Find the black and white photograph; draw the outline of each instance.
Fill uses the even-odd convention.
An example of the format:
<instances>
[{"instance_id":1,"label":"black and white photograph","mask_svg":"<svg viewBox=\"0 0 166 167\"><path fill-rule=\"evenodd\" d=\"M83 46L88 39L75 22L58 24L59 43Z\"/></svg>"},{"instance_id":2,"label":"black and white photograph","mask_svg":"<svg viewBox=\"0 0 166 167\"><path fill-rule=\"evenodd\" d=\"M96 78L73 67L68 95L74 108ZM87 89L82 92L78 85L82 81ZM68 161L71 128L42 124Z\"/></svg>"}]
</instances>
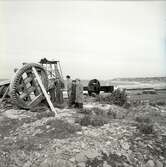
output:
<instances>
[{"instance_id":1,"label":"black and white photograph","mask_svg":"<svg viewBox=\"0 0 166 167\"><path fill-rule=\"evenodd\" d=\"M162 0L65 0L0 0L0 167L166 167L166 1Z\"/></svg>"}]
</instances>

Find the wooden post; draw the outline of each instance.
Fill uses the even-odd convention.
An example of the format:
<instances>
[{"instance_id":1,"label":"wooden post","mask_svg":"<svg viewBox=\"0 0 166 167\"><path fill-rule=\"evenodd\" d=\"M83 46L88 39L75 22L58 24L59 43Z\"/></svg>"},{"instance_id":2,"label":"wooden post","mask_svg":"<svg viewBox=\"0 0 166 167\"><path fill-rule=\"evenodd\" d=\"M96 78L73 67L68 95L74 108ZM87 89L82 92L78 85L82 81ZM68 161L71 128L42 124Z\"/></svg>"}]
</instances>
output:
<instances>
[{"instance_id":1,"label":"wooden post","mask_svg":"<svg viewBox=\"0 0 166 167\"><path fill-rule=\"evenodd\" d=\"M32 69L40 86L45 97L50 107L52 112L54 112L57 116L57 113L48 95L42 82L35 68L36 67L32 67Z\"/></svg>"}]
</instances>

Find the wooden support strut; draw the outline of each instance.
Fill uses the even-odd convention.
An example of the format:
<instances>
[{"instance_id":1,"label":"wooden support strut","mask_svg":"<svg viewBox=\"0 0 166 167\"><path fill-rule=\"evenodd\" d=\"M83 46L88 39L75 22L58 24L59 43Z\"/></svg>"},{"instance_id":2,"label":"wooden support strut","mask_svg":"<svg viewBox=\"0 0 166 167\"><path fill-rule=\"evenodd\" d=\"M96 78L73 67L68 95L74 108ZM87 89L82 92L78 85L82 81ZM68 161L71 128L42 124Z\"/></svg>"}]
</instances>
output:
<instances>
[{"instance_id":1,"label":"wooden support strut","mask_svg":"<svg viewBox=\"0 0 166 167\"><path fill-rule=\"evenodd\" d=\"M36 67L32 67L32 69L35 75L40 87L41 87L41 89L50 107L52 112L54 112L57 116L57 113L48 95L42 82L35 68Z\"/></svg>"}]
</instances>

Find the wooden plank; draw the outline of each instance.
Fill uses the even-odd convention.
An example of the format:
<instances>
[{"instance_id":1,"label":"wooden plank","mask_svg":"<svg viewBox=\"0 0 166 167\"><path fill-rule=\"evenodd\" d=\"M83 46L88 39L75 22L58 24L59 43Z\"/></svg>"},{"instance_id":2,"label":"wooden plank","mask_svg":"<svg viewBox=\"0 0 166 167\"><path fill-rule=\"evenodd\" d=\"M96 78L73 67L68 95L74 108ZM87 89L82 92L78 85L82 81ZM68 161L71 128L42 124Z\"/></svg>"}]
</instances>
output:
<instances>
[{"instance_id":1,"label":"wooden plank","mask_svg":"<svg viewBox=\"0 0 166 167\"><path fill-rule=\"evenodd\" d=\"M52 112L54 112L57 116L57 113L48 95L42 82L35 68L36 67L32 67L32 69L40 86L45 97L50 107Z\"/></svg>"},{"instance_id":2,"label":"wooden plank","mask_svg":"<svg viewBox=\"0 0 166 167\"><path fill-rule=\"evenodd\" d=\"M40 94L33 99L28 105L30 106L28 107L33 107L37 105L43 98L43 94L42 93Z\"/></svg>"}]
</instances>

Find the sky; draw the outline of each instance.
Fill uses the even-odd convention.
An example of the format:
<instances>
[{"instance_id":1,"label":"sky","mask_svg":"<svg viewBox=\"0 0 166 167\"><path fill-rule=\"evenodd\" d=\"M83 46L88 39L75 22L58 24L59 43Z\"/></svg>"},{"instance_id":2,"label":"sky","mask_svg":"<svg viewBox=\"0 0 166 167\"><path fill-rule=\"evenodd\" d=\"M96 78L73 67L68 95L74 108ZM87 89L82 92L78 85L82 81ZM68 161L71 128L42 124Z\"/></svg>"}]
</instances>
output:
<instances>
[{"instance_id":1,"label":"sky","mask_svg":"<svg viewBox=\"0 0 166 167\"><path fill-rule=\"evenodd\" d=\"M42 0L30 1L22 1L0 1L0 78L11 78L14 67L21 67L23 62L39 62L41 58L45 57L50 60L59 60L61 64L63 75L70 75L74 78L89 79L97 78L102 80L124 77L147 77L166 76L166 2L162 1L116 1L46 1Z\"/></svg>"}]
</instances>

